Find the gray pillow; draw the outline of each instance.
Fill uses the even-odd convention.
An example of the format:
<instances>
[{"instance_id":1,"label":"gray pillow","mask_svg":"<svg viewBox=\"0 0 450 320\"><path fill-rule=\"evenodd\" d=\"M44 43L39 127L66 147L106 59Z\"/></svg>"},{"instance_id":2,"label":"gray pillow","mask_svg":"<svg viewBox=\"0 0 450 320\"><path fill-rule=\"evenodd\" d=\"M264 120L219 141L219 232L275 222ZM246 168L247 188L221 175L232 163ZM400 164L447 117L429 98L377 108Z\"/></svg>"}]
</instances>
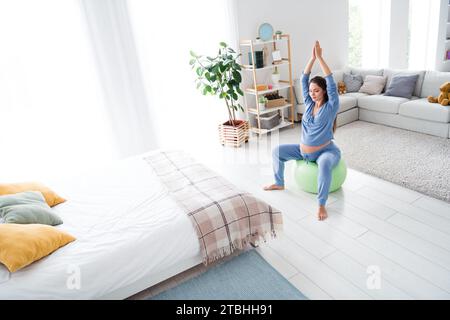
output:
<instances>
[{"instance_id":1,"label":"gray pillow","mask_svg":"<svg viewBox=\"0 0 450 320\"><path fill-rule=\"evenodd\" d=\"M346 91L349 92L358 92L363 83L363 79L361 75L354 75L346 73L344 73L343 76L343 80L346 86Z\"/></svg>"},{"instance_id":2,"label":"gray pillow","mask_svg":"<svg viewBox=\"0 0 450 320\"><path fill-rule=\"evenodd\" d=\"M33 191L24 192L13 194L0 196L0 217L4 223L33 224L40 224L53 225L51 226L62 224L63 222L57 215L53 213L51 209L46 202L41 192Z\"/></svg>"},{"instance_id":3,"label":"gray pillow","mask_svg":"<svg viewBox=\"0 0 450 320\"><path fill-rule=\"evenodd\" d=\"M403 98L411 99L413 93L418 79L420 74L415 75L397 75L393 76L391 81L384 95L388 96L405 97Z\"/></svg>"}]
</instances>

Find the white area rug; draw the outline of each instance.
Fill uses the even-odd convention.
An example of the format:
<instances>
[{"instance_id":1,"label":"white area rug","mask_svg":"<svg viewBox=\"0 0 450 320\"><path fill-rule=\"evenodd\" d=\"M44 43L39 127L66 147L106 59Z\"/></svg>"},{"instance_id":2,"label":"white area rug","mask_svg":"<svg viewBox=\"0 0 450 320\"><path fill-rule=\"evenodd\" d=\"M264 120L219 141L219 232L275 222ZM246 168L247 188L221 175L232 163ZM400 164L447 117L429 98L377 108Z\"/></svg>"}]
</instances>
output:
<instances>
[{"instance_id":1,"label":"white area rug","mask_svg":"<svg viewBox=\"0 0 450 320\"><path fill-rule=\"evenodd\" d=\"M338 128L335 134L335 141L341 150L348 167L383 179L441 200L450 202L450 139L443 138L406 130L360 121L356 121Z\"/></svg>"}]
</instances>

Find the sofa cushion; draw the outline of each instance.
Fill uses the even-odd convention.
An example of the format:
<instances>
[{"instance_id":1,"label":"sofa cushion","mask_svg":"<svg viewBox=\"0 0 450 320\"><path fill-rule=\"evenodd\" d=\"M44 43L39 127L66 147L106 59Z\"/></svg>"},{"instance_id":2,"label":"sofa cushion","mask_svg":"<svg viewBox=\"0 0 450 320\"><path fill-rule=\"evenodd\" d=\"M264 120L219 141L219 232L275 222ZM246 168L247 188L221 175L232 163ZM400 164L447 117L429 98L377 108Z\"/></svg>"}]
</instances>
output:
<instances>
[{"instance_id":1,"label":"sofa cushion","mask_svg":"<svg viewBox=\"0 0 450 320\"><path fill-rule=\"evenodd\" d=\"M340 107L339 108L338 113L346 111L353 108L357 106L357 99L354 97L342 95L340 95L339 98Z\"/></svg>"},{"instance_id":2,"label":"sofa cushion","mask_svg":"<svg viewBox=\"0 0 450 320\"><path fill-rule=\"evenodd\" d=\"M357 75L361 75L364 80L366 76L369 75L382 76L383 74L383 69L372 69L356 68L350 67L351 73L352 74Z\"/></svg>"},{"instance_id":3,"label":"sofa cushion","mask_svg":"<svg viewBox=\"0 0 450 320\"><path fill-rule=\"evenodd\" d=\"M371 95L367 96L358 98L358 107L369 110L387 113L397 114L399 109L400 104L410 101L410 100L405 98L388 96L380 95Z\"/></svg>"},{"instance_id":4,"label":"sofa cushion","mask_svg":"<svg viewBox=\"0 0 450 320\"><path fill-rule=\"evenodd\" d=\"M383 75L387 77L387 81L385 89L386 88L388 88L393 77L393 76L400 75L419 75L413 92L413 96L420 96L423 83L425 75L425 71L402 70L398 69L384 69L383 74Z\"/></svg>"},{"instance_id":5,"label":"sofa cushion","mask_svg":"<svg viewBox=\"0 0 450 320\"><path fill-rule=\"evenodd\" d=\"M337 83L344 80L343 79L344 70L333 70L332 74L335 81Z\"/></svg>"},{"instance_id":6,"label":"sofa cushion","mask_svg":"<svg viewBox=\"0 0 450 320\"><path fill-rule=\"evenodd\" d=\"M421 92L420 97L425 98L431 95L432 96L438 96L440 92L439 88L442 84L446 82L450 82L450 72L427 71L426 72L424 77L424 81L423 83Z\"/></svg>"},{"instance_id":7,"label":"sofa cushion","mask_svg":"<svg viewBox=\"0 0 450 320\"><path fill-rule=\"evenodd\" d=\"M407 102L401 104L399 108L399 114L410 117L420 119L433 121L446 123L450 122L450 106L443 106L439 104L433 103L429 103L425 97L421 99L415 100Z\"/></svg>"},{"instance_id":8,"label":"sofa cushion","mask_svg":"<svg viewBox=\"0 0 450 320\"><path fill-rule=\"evenodd\" d=\"M357 99L361 97L367 96L369 95L365 93L355 92L348 92L343 96L348 96L352 97L357 98Z\"/></svg>"},{"instance_id":9,"label":"sofa cushion","mask_svg":"<svg viewBox=\"0 0 450 320\"><path fill-rule=\"evenodd\" d=\"M343 80L345 84L347 93L348 92L358 92L361 87L363 83L363 79L361 75L354 75L346 73L344 73L343 76Z\"/></svg>"},{"instance_id":10,"label":"sofa cushion","mask_svg":"<svg viewBox=\"0 0 450 320\"><path fill-rule=\"evenodd\" d=\"M418 74L410 75L398 75L393 76L389 85L386 90L384 95L389 96L403 97L409 99L411 99L414 90L419 76Z\"/></svg>"},{"instance_id":11,"label":"sofa cushion","mask_svg":"<svg viewBox=\"0 0 450 320\"><path fill-rule=\"evenodd\" d=\"M364 82L362 86L359 91L359 92L373 95L377 95L380 94L385 86L386 82L386 77L381 76L367 75L364 80Z\"/></svg>"}]
</instances>

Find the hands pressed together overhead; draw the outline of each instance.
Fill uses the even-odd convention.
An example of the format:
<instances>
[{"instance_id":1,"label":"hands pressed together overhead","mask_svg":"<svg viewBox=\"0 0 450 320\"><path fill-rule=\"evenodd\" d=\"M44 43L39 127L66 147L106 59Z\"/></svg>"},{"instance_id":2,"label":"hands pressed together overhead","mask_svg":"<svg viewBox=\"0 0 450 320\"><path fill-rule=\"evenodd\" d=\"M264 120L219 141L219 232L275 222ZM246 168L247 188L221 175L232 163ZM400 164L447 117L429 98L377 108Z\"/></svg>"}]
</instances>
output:
<instances>
[{"instance_id":1,"label":"hands pressed together overhead","mask_svg":"<svg viewBox=\"0 0 450 320\"><path fill-rule=\"evenodd\" d=\"M320 58L318 59L322 58L322 49L319 42L320 41L316 41L312 49L312 57L313 59Z\"/></svg>"}]
</instances>

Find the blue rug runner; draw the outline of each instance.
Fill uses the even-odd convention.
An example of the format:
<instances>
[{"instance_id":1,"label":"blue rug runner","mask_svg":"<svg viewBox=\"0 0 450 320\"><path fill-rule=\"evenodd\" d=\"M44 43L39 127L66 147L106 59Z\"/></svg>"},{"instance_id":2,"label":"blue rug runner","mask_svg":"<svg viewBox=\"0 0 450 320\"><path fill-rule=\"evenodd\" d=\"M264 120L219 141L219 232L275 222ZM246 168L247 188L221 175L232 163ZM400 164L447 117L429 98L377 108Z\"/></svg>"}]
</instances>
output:
<instances>
[{"instance_id":1,"label":"blue rug runner","mask_svg":"<svg viewBox=\"0 0 450 320\"><path fill-rule=\"evenodd\" d=\"M176 287L163 292L151 298L153 300L306 300L307 298L269 264L254 250L250 250L230 260L215 266L194 278L190 279Z\"/></svg>"}]
</instances>

